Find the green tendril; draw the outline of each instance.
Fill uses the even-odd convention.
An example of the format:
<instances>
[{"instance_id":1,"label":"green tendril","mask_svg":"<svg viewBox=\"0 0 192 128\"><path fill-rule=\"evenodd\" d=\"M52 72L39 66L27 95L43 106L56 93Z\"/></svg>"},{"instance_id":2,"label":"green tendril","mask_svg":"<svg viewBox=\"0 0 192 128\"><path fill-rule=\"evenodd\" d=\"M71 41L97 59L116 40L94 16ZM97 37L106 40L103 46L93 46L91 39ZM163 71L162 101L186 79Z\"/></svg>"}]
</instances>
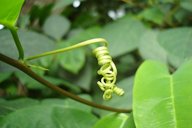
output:
<instances>
[{"instance_id":1,"label":"green tendril","mask_svg":"<svg viewBox=\"0 0 192 128\"><path fill-rule=\"evenodd\" d=\"M117 73L117 70L115 65L112 60L112 58L109 54L108 48L106 46L102 46L97 48L93 51L93 52L98 60L98 64L102 67L98 70L98 74L104 76L100 79L102 80L97 82L97 83L101 90L104 91L103 98L104 100L108 100L112 98L112 93L114 93L120 96L122 96L124 93L123 89L119 88L115 85Z\"/></svg>"},{"instance_id":2,"label":"green tendril","mask_svg":"<svg viewBox=\"0 0 192 128\"><path fill-rule=\"evenodd\" d=\"M51 51L36 55L37 56L32 56L25 59L25 61L27 61L40 58L41 57L42 57L55 54L66 52L71 50L85 46L96 43L104 43L105 47L106 45L107 47L108 43L105 39L100 38L97 38L89 40L82 42L81 42L77 44L64 48Z\"/></svg>"},{"instance_id":3,"label":"green tendril","mask_svg":"<svg viewBox=\"0 0 192 128\"><path fill-rule=\"evenodd\" d=\"M68 51L85 46L96 43L104 43L104 46L101 46L95 49L94 49L93 53L95 54L98 61L98 64L102 67L98 70L98 74L104 76L100 79L102 80L97 82L97 83L101 90L104 91L103 98L104 100L108 100L112 98L112 94L114 93L120 96L122 96L124 93L123 89L119 88L115 85L116 81L117 71L116 67L112 60L112 58L109 54L108 47L107 49L108 42L104 39L100 38L97 38L89 40L64 48L47 52L34 56L26 58L25 61L27 61L50 55L61 53ZM37 68L36 66L35 68Z\"/></svg>"}]
</instances>

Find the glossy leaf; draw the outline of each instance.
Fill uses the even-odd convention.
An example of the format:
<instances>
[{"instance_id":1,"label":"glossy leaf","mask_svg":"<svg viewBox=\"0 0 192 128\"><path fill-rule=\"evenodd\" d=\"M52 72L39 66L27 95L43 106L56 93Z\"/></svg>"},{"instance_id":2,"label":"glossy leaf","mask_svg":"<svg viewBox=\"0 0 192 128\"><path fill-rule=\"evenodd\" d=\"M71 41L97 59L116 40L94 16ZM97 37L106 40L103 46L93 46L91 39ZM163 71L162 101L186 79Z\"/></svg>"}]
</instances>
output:
<instances>
[{"instance_id":1,"label":"glossy leaf","mask_svg":"<svg viewBox=\"0 0 192 128\"><path fill-rule=\"evenodd\" d=\"M119 114L113 113L115 114L111 114L106 116L102 118L95 124L93 128L129 128L131 127L128 127L127 120L128 122L128 117L127 115L122 113L123 114Z\"/></svg>"},{"instance_id":2,"label":"glossy leaf","mask_svg":"<svg viewBox=\"0 0 192 128\"><path fill-rule=\"evenodd\" d=\"M15 0L17 1L9 0L0 0L0 24L2 24L8 27L13 27L15 24L19 15L21 8L24 2L24 0Z\"/></svg>"},{"instance_id":3,"label":"glossy leaf","mask_svg":"<svg viewBox=\"0 0 192 128\"><path fill-rule=\"evenodd\" d=\"M143 24L136 19L130 16L125 16L125 17L105 26L101 32L101 37L105 38L109 43L109 47L110 53L113 57L116 57L126 53L130 52L134 50L138 47L139 41L140 38L138 36L142 35L143 31L144 33L144 28Z\"/></svg>"},{"instance_id":4,"label":"glossy leaf","mask_svg":"<svg viewBox=\"0 0 192 128\"><path fill-rule=\"evenodd\" d=\"M62 37L63 36L66 34L70 27L70 21L66 18L62 16L58 15L51 15L45 22L43 26L43 29L45 33L51 37L52 37L57 40L60 40Z\"/></svg>"},{"instance_id":5,"label":"glossy leaf","mask_svg":"<svg viewBox=\"0 0 192 128\"><path fill-rule=\"evenodd\" d=\"M188 128L192 127L192 122L191 124L192 116L191 111L187 111L192 107L192 102L190 97L192 97L192 78L191 80L192 72L192 61L188 61L183 65L175 72L172 74L169 73L167 67L160 63L153 61L145 61L138 70L136 74L135 82L134 86L133 105L133 111L135 123L137 128Z\"/></svg>"}]
</instances>

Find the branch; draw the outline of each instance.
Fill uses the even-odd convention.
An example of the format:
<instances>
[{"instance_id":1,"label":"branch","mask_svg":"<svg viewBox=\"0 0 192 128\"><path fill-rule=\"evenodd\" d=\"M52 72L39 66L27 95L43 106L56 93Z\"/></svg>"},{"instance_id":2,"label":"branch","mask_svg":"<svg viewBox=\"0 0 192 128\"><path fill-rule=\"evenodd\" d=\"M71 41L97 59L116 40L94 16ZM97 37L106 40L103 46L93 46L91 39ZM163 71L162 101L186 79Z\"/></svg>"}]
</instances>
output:
<instances>
[{"instance_id":1,"label":"branch","mask_svg":"<svg viewBox=\"0 0 192 128\"><path fill-rule=\"evenodd\" d=\"M22 63L20 61L12 59L13 58L7 57L7 56L0 53L0 61L2 61L20 70L30 76L30 77L34 79L45 86L61 94L77 101L90 106L101 109L109 111L117 112L128 113L129 113L133 110L124 109L120 109L106 106L97 104L93 102L86 100L77 96L54 85L48 81L44 79L32 71L32 70Z\"/></svg>"}]
</instances>

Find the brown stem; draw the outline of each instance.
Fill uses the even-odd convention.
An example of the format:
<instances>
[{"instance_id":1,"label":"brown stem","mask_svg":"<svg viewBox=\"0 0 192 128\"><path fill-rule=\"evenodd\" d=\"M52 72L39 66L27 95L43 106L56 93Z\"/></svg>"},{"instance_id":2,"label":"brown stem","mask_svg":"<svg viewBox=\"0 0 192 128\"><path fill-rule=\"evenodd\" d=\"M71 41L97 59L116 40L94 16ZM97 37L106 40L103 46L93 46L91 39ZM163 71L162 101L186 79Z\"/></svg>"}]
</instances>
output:
<instances>
[{"instance_id":1,"label":"brown stem","mask_svg":"<svg viewBox=\"0 0 192 128\"><path fill-rule=\"evenodd\" d=\"M19 61L17 60L15 60L7 56L0 53L0 61L2 61L20 70L28 75L32 78L41 83L45 86L61 94L77 101L90 106L101 109L109 111L117 112L128 113L132 111L133 110L125 109L120 109L106 106L97 104L93 102L86 100L77 96L54 85L48 81L44 79L40 76L35 73L29 68L25 65Z\"/></svg>"}]
</instances>

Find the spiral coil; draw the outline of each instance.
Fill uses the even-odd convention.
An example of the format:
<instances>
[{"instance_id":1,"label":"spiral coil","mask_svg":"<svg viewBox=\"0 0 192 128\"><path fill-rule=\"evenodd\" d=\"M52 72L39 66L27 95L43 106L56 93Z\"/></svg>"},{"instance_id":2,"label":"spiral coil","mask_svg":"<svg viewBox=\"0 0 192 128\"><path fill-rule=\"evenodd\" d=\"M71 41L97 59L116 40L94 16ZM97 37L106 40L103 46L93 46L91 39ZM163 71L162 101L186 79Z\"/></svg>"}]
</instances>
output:
<instances>
[{"instance_id":1,"label":"spiral coil","mask_svg":"<svg viewBox=\"0 0 192 128\"><path fill-rule=\"evenodd\" d=\"M97 72L98 74L104 76L100 79L102 80L97 82L97 83L101 90L104 91L103 98L103 99L108 100L112 98L112 93L114 93L120 96L124 94L124 93L123 89L119 88L115 85L117 73L117 70L115 65L112 60L112 58L109 54L108 48L105 46L103 46L96 48L93 52L98 60L98 64L102 67Z\"/></svg>"}]
</instances>

